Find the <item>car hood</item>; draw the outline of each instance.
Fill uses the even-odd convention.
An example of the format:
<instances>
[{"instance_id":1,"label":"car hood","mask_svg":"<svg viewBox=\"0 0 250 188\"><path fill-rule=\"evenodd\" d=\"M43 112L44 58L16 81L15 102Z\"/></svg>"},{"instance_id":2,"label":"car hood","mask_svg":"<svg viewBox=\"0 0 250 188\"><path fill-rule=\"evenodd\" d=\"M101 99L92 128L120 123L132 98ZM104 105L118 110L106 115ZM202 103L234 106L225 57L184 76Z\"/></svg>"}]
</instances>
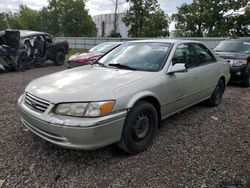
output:
<instances>
[{"instance_id":1,"label":"car hood","mask_svg":"<svg viewBox=\"0 0 250 188\"><path fill-rule=\"evenodd\" d=\"M220 57L224 59L243 59L247 58L250 54L249 54L242 52L216 52L216 54Z\"/></svg>"},{"instance_id":2,"label":"car hood","mask_svg":"<svg viewBox=\"0 0 250 188\"><path fill-rule=\"evenodd\" d=\"M68 70L56 73L46 76L37 79L33 81L27 86L26 91L31 94L42 99L49 101L52 103L71 102L102 100L101 96L109 92L111 92L133 82L137 81L153 74L151 72L135 71L119 69L111 68L100 67L96 65L86 65L88 66Z\"/></svg>"},{"instance_id":3,"label":"car hood","mask_svg":"<svg viewBox=\"0 0 250 188\"><path fill-rule=\"evenodd\" d=\"M79 53L71 56L69 60L74 61L85 61L94 60L102 56L103 54L104 53L97 52L93 52L95 51L91 52Z\"/></svg>"}]
</instances>

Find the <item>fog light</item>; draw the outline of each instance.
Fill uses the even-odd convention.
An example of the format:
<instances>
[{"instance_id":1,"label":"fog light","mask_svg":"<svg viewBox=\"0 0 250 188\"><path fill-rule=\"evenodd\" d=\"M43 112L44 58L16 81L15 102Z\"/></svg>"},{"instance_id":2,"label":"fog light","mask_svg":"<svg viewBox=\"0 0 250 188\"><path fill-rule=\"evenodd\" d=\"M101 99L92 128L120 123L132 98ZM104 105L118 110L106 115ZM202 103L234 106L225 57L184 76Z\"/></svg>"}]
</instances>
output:
<instances>
[{"instance_id":1,"label":"fog light","mask_svg":"<svg viewBox=\"0 0 250 188\"><path fill-rule=\"evenodd\" d=\"M240 76L241 74L241 72L237 72L237 75Z\"/></svg>"}]
</instances>

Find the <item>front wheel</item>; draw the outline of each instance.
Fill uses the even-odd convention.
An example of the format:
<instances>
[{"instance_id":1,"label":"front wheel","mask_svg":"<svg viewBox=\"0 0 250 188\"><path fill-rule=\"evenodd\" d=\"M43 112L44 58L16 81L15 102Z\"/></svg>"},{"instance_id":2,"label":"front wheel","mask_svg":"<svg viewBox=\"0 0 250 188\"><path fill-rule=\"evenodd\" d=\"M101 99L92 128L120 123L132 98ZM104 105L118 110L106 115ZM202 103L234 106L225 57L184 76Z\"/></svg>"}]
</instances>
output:
<instances>
[{"instance_id":1,"label":"front wheel","mask_svg":"<svg viewBox=\"0 0 250 188\"><path fill-rule=\"evenodd\" d=\"M224 83L221 78L218 82L214 91L210 98L210 99L207 100L208 105L212 107L214 107L218 106L221 102L224 91L225 85L224 87Z\"/></svg>"},{"instance_id":2,"label":"front wheel","mask_svg":"<svg viewBox=\"0 0 250 188\"><path fill-rule=\"evenodd\" d=\"M149 147L153 140L154 134L158 124L158 116L157 112L155 108L151 103L143 101L137 103L136 104L128 113L123 130L122 135L121 141L117 145L123 150L131 154L137 154L145 150Z\"/></svg>"},{"instance_id":3,"label":"front wheel","mask_svg":"<svg viewBox=\"0 0 250 188\"><path fill-rule=\"evenodd\" d=\"M65 54L62 52L57 52L54 62L54 65L59 66L65 65L64 64L65 58Z\"/></svg>"}]
</instances>

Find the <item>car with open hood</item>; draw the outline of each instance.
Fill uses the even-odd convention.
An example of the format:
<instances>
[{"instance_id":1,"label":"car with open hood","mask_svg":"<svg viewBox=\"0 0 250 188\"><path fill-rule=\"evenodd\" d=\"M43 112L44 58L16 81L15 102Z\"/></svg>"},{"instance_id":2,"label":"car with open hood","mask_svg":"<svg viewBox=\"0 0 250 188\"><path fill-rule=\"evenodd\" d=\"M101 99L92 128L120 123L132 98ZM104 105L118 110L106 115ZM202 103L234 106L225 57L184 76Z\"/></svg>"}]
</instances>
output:
<instances>
[{"instance_id":1,"label":"car with open hood","mask_svg":"<svg viewBox=\"0 0 250 188\"><path fill-rule=\"evenodd\" d=\"M148 40L129 42L122 44L102 57L93 64L48 75L31 81L18 101L18 105L22 123L35 134L52 143L65 147L88 150L102 147L116 143L122 149L132 154L136 154L145 150L152 143L156 130L161 125L161 121L176 113L200 102L204 101L211 106L219 106L226 86L230 78L230 67L228 63L215 55L204 45L196 41L176 40L160 40Z\"/></svg>"},{"instance_id":2,"label":"car with open hood","mask_svg":"<svg viewBox=\"0 0 250 188\"><path fill-rule=\"evenodd\" d=\"M232 39L221 41L214 49L218 56L225 59L231 66L231 81L234 82L242 84L246 87L250 87L250 38L235 38L237 39Z\"/></svg>"}]
</instances>

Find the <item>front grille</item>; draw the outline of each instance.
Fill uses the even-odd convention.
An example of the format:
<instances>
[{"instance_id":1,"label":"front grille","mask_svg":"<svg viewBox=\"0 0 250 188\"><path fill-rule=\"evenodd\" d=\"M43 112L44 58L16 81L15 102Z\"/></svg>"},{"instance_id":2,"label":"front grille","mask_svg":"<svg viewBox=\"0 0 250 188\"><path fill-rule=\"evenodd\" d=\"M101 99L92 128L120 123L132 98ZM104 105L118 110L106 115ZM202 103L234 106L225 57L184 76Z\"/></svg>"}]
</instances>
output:
<instances>
[{"instance_id":1,"label":"front grille","mask_svg":"<svg viewBox=\"0 0 250 188\"><path fill-rule=\"evenodd\" d=\"M26 93L25 100L25 104L32 109L38 112L41 112L42 113L46 111L50 104L48 101L41 99L32 95L28 93Z\"/></svg>"}]
</instances>

